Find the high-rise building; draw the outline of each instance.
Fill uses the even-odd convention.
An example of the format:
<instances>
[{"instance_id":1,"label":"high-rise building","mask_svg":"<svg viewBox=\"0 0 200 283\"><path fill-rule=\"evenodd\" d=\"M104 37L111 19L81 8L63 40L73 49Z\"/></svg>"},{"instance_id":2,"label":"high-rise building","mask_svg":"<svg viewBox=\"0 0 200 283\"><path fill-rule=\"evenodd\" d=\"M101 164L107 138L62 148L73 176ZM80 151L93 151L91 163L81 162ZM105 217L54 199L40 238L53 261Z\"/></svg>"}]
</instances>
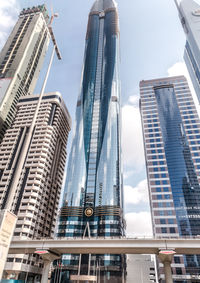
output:
<instances>
[{"instance_id":1,"label":"high-rise building","mask_svg":"<svg viewBox=\"0 0 200 283\"><path fill-rule=\"evenodd\" d=\"M149 192L153 225L153 233L155 237L190 237L200 235L200 122L186 79L182 76L143 81L140 82L140 91L141 97L140 104L143 128L144 143L147 171ZM175 256L174 261L172 265L174 282L199 282L200 255L188 255L186 256ZM160 279L164 278L161 262L160 264Z\"/></svg>"},{"instance_id":2,"label":"high-rise building","mask_svg":"<svg viewBox=\"0 0 200 283\"><path fill-rule=\"evenodd\" d=\"M66 158L66 146L71 124L71 118L60 94L56 92L44 94L40 107L35 126L21 175L13 201L11 212L14 212L18 217L13 239L29 239L41 237L53 237L55 232L55 227L62 184ZM26 136L33 118L34 113L38 100L39 95L29 95L25 97L21 97L17 105L17 113L15 119L11 128L7 130L2 142L0 149L0 209L4 208L9 195L13 180L22 152ZM4 277L14 276L15 279L30 279L36 283L42 273L42 263L36 255L8 255Z\"/></svg>"},{"instance_id":3,"label":"high-rise building","mask_svg":"<svg viewBox=\"0 0 200 283\"><path fill-rule=\"evenodd\" d=\"M126 283L156 283L156 276L155 263L151 255L134 255L132 254L127 256L127 272Z\"/></svg>"},{"instance_id":4,"label":"high-rise building","mask_svg":"<svg viewBox=\"0 0 200 283\"><path fill-rule=\"evenodd\" d=\"M117 5L114 0L96 0L90 11L86 39L86 44L82 79L81 86L81 92L77 103L75 132L69 160L63 205L61 211L58 229L58 237L80 237L85 236L98 237L110 237L121 236L124 234L123 219L123 204L122 181L121 158L121 140L120 93L119 70L119 27L118 20ZM62 278L63 282L68 282L70 275L78 273L79 260L81 264L80 274L88 274L88 267L90 275L94 275L97 269L100 271L102 279L108 282L122 282L123 266L123 257L119 255L81 255L64 255L62 259Z\"/></svg>"},{"instance_id":5,"label":"high-rise building","mask_svg":"<svg viewBox=\"0 0 200 283\"><path fill-rule=\"evenodd\" d=\"M48 21L49 19L47 11L44 5L41 6L25 9L20 13L19 18L16 24L0 54L0 142L5 134L6 129L10 127L15 116L16 110L16 106L20 96L23 96L32 93L36 84L50 40L50 34L48 28Z\"/></svg>"},{"instance_id":6,"label":"high-rise building","mask_svg":"<svg viewBox=\"0 0 200 283\"><path fill-rule=\"evenodd\" d=\"M184 31L186 35L186 42L184 56L185 61L196 93L200 104L200 5L198 5L195 1L191 0L183 0L177 5L179 12L179 14Z\"/></svg>"}]
</instances>

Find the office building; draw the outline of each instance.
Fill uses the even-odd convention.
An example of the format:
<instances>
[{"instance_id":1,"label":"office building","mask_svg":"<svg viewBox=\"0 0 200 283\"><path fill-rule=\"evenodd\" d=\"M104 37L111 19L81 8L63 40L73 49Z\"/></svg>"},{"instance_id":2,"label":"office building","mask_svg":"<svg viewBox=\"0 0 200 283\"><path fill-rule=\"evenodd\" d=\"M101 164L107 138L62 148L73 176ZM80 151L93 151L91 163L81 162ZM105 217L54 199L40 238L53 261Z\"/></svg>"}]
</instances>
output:
<instances>
[{"instance_id":1,"label":"office building","mask_svg":"<svg viewBox=\"0 0 200 283\"><path fill-rule=\"evenodd\" d=\"M172 238L183 237L194 237L200 234L200 121L186 79L182 76L168 78L149 80L140 82L140 89L141 99L140 104L143 128L144 143L148 181L153 227L153 233L155 237L168 237ZM188 255L186 256L175 256L172 266L174 282L199 282L200 255ZM162 264L160 264L160 279L163 278Z\"/></svg>"},{"instance_id":2,"label":"office building","mask_svg":"<svg viewBox=\"0 0 200 283\"><path fill-rule=\"evenodd\" d=\"M127 272L126 283L148 283L157 282L156 280L156 276L155 263L153 259L150 255L127 255Z\"/></svg>"},{"instance_id":3,"label":"office building","mask_svg":"<svg viewBox=\"0 0 200 283\"><path fill-rule=\"evenodd\" d=\"M121 131L120 98L119 65L119 28L117 6L114 0L97 0L90 11L86 38L86 45L80 95L77 102L75 133L69 159L63 204L61 211L58 229L58 237L80 237L85 236L98 237L118 237L124 235L123 212L123 203L121 157ZM81 255L63 255L62 266L61 282L69 282L70 275L78 275L79 259L81 264L80 275L86 274L93 275L98 271L98 276L101 275L102 282L122 282L123 270L123 256L119 255Z\"/></svg>"},{"instance_id":4,"label":"office building","mask_svg":"<svg viewBox=\"0 0 200 283\"><path fill-rule=\"evenodd\" d=\"M193 0L183 0L180 2L180 6L178 3L177 5L181 21L186 37L186 42L184 54L184 58L195 90L198 99L200 104L200 5L199 5Z\"/></svg>"},{"instance_id":5,"label":"office building","mask_svg":"<svg viewBox=\"0 0 200 283\"><path fill-rule=\"evenodd\" d=\"M35 126L21 175L13 201L11 211L15 213L18 217L13 239L30 239L44 237L53 237L55 232L55 227L61 190L66 159L66 146L71 124L71 118L60 94L56 92L44 94L40 107ZM39 95L29 95L25 97L21 97L17 105L17 113L15 119L11 128L7 130L2 142L0 149L0 209L4 208L9 197L10 190L21 156L26 135L32 122L33 116L38 100ZM10 278L27 280L36 282L42 273L42 262L37 255L8 255L7 261L3 278Z\"/></svg>"},{"instance_id":6,"label":"office building","mask_svg":"<svg viewBox=\"0 0 200 283\"><path fill-rule=\"evenodd\" d=\"M19 18L2 50L0 54L0 143L5 133L6 129L10 127L15 116L17 103L20 97L25 95L32 94L38 78L50 40L50 36L48 28L48 23L49 19L47 11L44 5L26 9L25 9L20 13Z\"/></svg>"}]
</instances>

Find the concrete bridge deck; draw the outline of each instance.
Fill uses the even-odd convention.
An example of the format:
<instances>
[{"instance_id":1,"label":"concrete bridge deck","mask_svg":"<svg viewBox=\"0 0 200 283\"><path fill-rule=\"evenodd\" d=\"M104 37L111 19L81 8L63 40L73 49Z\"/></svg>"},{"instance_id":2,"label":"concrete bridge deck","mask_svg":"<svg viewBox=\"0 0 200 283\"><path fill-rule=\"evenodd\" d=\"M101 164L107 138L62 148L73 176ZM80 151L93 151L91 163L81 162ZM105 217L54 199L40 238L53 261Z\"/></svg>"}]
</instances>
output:
<instances>
[{"instance_id":1,"label":"concrete bridge deck","mask_svg":"<svg viewBox=\"0 0 200 283\"><path fill-rule=\"evenodd\" d=\"M163 239L145 238L93 238L89 239L75 238L76 239L67 238L59 239L58 238L54 239L22 240L12 242L10 247L9 254L20 254L24 253L26 254L33 253L37 250L49 250L57 254L73 253L74 254L158 254L160 250L174 250L178 254L200 254L200 238Z\"/></svg>"}]
</instances>

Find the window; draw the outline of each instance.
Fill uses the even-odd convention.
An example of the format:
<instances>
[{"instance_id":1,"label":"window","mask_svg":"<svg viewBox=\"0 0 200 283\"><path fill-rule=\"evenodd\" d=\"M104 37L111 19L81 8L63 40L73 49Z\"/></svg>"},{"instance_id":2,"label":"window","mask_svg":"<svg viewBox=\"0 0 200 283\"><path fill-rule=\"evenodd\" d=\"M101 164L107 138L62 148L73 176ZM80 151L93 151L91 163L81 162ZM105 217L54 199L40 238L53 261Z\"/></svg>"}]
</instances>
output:
<instances>
[{"instance_id":1,"label":"window","mask_svg":"<svg viewBox=\"0 0 200 283\"><path fill-rule=\"evenodd\" d=\"M168 219L168 223L170 224L174 224L174 219Z\"/></svg>"},{"instance_id":2,"label":"window","mask_svg":"<svg viewBox=\"0 0 200 283\"><path fill-rule=\"evenodd\" d=\"M167 233L167 228L163 228L162 226L161 231L163 233Z\"/></svg>"},{"instance_id":3,"label":"window","mask_svg":"<svg viewBox=\"0 0 200 283\"><path fill-rule=\"evenodd\" d=\"M167 176L167 175L162 173L161 176L162 178L166 178Z\"/></svg>"},{"instance_id":4,"label":"window","mask_svg":"<svg viewBox=\"0 0 200 283\"><path fill-rule=\"evenodd\" d=\"M164 195L165 200L166 199L170 199L170 195Z\"/></svg>"},{"instance_id":5,"label":"window","mask_svg":"<svg viewBox=\"0 0 200 283\"><path fill-rule=\"evenodd\" d=\"M170 229L169 227L170 233L176 233L176 231L174 227L170 227Z\"/></svg>"},{"instance_id":6,"label":"window","mask_svg":"<svg viewBox=\"0 0 200 283\"><path fill-rule=\"evenodd\" d=\"M176 268L176 272L178 275L182 275L182 269L180 268Z\"/></svg>"},{"instance_id":7,"label":"window","mask_svg":"<svg viewBox=\"0 0 200 283\"><path fill-rule=\"evenodd\" d=\"M160 219L160 224L166 224L166 220L164 219Z\"/></svg>"},{"instance_id":8,"label":"window","mask_svg":"<svg viewBox=\"0 0 200 283\"><path fill-rule=\"evenodd\" d=\"M180 264L181 262L180 257L175 256L174 258L174 262L177 264Z\"/></svg>"}]
</instances>

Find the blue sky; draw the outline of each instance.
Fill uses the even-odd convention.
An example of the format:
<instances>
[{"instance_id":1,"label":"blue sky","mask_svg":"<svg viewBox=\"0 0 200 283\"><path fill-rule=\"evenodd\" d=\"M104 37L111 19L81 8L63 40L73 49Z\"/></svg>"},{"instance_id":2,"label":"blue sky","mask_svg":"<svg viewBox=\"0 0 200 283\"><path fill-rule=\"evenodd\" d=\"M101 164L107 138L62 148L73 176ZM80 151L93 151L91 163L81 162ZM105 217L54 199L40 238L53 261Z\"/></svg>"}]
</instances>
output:
<instances>
[{"instance_id":1,"label":"blue sky","mask_svg":"<svg viewBox=\"0 0 200 283\"><path fill-rule=\"evenodd\" d=\"M121 38L121 61L122 109L123 127L122 131L123 135L122 140L124 163L125 205L129 233L136 233L136 231L143 233L150 231L150 220L147 185L145 180L146 176L144 164L144 156L142 142L141 125L138 107L139 91L139 80L163 77L172 74L176 75L181 74L185 74L185 67L182 61L185 39L176 8L173 0L143 0L138 1L128 0L118 0ZM94 0L76 0L72 1L66 0L0 0L0 48L1 48L17 18L18 11L23 8L35 6L39 4L45 3L50 12L52 6L55 12L59 12L59 18L55 19L53 26L55 35L63 58L61 62L55 59L47 85L46 91L61 91L72 118L74 121L76 101L79 93L81 73L82 69L88 14ZM44 73L43 70L35 92L39 92ZM49 56L49 53L44 64L44 69L46 68ZM71 132L68 148L69 153L72 132ZM6 16L8 20L5 22Z\"/></svg>"}]
</instances>

